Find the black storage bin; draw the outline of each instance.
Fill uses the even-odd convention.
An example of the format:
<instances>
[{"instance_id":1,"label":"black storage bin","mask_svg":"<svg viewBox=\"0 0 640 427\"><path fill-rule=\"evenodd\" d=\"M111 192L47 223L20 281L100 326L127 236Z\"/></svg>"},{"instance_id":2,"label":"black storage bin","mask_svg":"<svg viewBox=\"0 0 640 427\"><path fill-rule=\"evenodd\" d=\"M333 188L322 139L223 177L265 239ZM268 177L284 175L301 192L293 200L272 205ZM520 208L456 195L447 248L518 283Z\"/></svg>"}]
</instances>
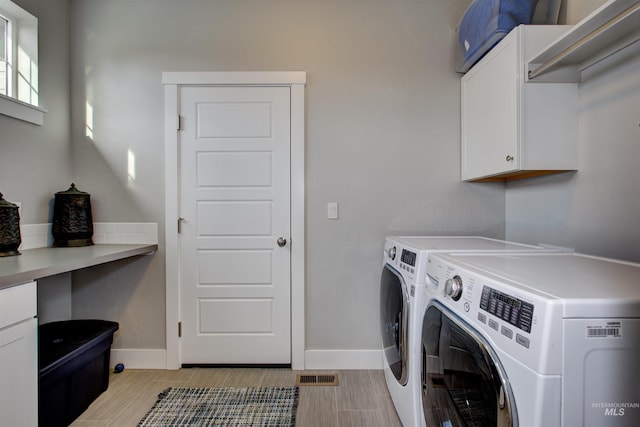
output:
<instances>
[{"instance_id":1,"label":"black storage bin","mask_svg":"<svg viewBox=\"0 0 640 427\"><path fill-rule=\"evenodd\" d=\"M99 320L72 320L44 324L39 326L39 427L68 426L103 392L108 388L110 352L113 336L119 325L115 322Z\"/></svg>"}]
</instances>

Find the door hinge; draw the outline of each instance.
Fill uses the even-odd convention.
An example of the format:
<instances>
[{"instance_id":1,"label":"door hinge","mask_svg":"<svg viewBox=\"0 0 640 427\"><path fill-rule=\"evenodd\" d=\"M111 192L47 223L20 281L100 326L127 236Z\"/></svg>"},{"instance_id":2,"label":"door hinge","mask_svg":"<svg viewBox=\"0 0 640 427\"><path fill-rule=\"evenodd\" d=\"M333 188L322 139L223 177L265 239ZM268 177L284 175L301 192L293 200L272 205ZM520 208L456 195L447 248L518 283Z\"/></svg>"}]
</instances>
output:
<instances>
[{"instance_id":1,"label":"door hinge","mask_svg":"<svg viewBox=\"0 0 640 427\"><path fill-rule=\"evenodd\" d=\"M177 129L178 131L182 130L182 118L179 114L177 117Z\"/></svg>"},{"instance_id":2,"label":"door hinge","mask_svg":"<svg viewBox=\"0 0 640 427\"><path fill-rule=\"evenodd\" d=\"M178 337L181 338L182 334L182 323L180 322L178 322Z\"/></svg>"},{"instance_id":3,"label":"door hinge","mask_svg":"<svg viewBox=\"0 0 640 427\"><path fill-rule=\"evenodd\" d=\"M184 218L183 217L179 217L177 220L177 230L178 234L181 234L182 230L182 223L184 220Z\"/></svg>"}]
</instances>

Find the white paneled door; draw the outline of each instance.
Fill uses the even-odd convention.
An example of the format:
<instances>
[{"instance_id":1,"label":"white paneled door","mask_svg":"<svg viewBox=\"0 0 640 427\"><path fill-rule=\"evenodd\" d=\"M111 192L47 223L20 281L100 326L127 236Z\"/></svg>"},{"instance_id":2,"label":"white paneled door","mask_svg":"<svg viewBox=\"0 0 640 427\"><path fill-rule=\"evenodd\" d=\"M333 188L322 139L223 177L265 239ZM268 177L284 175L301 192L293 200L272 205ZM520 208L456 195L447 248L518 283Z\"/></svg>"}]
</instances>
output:
<instances>
[{"instance_id":1,"label":"white paneled door","mask_svg":"<svg viewBox=\"0 0 640 427\"><path fill-rule=\"evenodd\" d=\"M180 314L182 329L180 347L182 364L291 364L291 308L290 193L291 102L290 87L215 86L185 87L180 90L180 184Z\"/></svg>"}]
</instances>

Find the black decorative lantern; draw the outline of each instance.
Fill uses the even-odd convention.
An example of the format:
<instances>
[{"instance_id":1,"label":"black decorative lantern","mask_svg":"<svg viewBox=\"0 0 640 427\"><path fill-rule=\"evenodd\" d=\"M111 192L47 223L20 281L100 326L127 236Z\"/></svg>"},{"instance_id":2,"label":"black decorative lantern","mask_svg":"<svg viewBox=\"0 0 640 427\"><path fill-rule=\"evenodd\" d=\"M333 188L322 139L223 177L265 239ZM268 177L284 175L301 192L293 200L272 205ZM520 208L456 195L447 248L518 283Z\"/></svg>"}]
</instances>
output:
<instances>
[{"instance_id":1,"label":"black decorative lantern","mask_svg":"<svg viewBox=\"0 0 640 427\"><path fill-rule=\"evenodd\" d=\"M90 198L90 194L85 192L79 191L73 183L67 191L56 192L55 197L52 230L55 247L76 247L93 245L92 237L93 233L93 225Z\"/></svg>"},{"instance_id":2,"label":"black decorative lantern","mask_svg":"<svg viewBox=\"0 0 640 427\"><path fill-rule=\"evenodd\" d=\"M18 249L21 243L20 224L19 210L17 205L3 199L3 194L0 192L0 257L20 255Z\"/></svg>"}]
</instances>

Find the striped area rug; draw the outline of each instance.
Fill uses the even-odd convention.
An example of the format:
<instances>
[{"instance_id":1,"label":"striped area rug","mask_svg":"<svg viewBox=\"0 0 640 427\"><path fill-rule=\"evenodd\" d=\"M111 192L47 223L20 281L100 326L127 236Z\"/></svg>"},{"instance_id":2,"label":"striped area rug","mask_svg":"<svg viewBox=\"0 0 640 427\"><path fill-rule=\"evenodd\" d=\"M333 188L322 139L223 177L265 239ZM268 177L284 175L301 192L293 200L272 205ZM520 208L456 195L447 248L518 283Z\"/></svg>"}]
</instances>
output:
<instances>
[{"instance_id":1,"label":"striped area rug","mask_svg":"<svg viewBox=\"0 0 640 427\"><path fill-rule=\"evenodd\" d=\"M156 402L151 409L138 424L139 427L174 426L284 426L291 427L295 425L295 419L298 402L298 386L288 387L235 388L230 387L220 388L169 388L160 393Z\"/></svg>"}]
</instances>

